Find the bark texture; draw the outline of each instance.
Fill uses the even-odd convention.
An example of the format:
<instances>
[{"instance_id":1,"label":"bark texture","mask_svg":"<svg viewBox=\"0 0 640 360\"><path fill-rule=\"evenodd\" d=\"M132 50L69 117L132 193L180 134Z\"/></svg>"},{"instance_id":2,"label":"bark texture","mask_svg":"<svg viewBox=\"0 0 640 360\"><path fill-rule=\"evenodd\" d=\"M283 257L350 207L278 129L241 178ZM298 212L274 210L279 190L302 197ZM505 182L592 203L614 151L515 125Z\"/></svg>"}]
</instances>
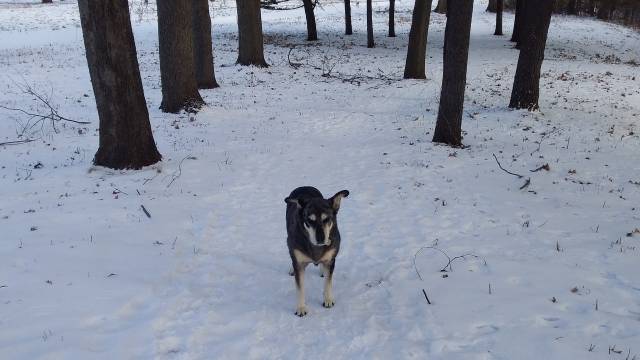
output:
<instances>
[{"instance_id":1,"label":"bark texture","mask_svg":"<svg viewBox=\"0 0 640 360\"><path fill-rule=\"evenodd\" d=\"M308 33L307 40L312 41L318 40L316 24L314 12L314 3L310 0L303 0L303 5L305 13L307 26L307 35Z\"/></svg>"},{"instance_id":2,"label":"bark texture","mask_svg":"<svg viewBox=\"0 0 640 360\"><path fill-rule=\"evenodd\" d=\"M434 133L433 142L445 143L454 146L462 145L461 127L466 79L469 45L470 32L473 8L473 0L449 0L447 21L445 31L445 42L442 87L437 121Z\"/></svg>"},{"instance_id":3,"label":"bark texture","mask_svg":"<svg viewBox=\"0 0 640 360\"><path fill-rule=\"evenodd\" d=\"M99 117L99 147L94 159L94 164L115 169L137 169L161 161L161 156L157 149L153 138L137 60L135 44L131 27L128 0L97 1L93 0L79 0L78 3L88 65Z\"/></svg>"},{"instance_id":4,"label":"bark texture","mask_svg":"<svg viewBox=\"0 0 640 360\"><path fill-rule=\"evenodd\" d=\"M193 6L192 10L193 16L193 50L195 65L195 71L198 88L203 89L215 88L219 86L215 78L211 28L211 19L209 9L208 0L193 0Z\"/></svg>"},{"instance_id":5,"label":"bark texture","mask_svg":"<svg viewBox=\"0 0 640 360\"><path fill-rule=\"evenodd\" d=\"M405 65L404 76L405 79L425 79L426 75L425 71L426 49L431 8L432 4L432 0L415 0L412 18L412 22L409 36L409 40Z\"/></svg>"},{"instance_id":6,"label":"bark texture","mask_svg":"<svg viewBox=\"0 0 640 360\"><path fill-rule=\"evenodd\" d=\"M538 108L540 72L543 60L550 20L553 8L554 0L540 0L538 1L527 1L525 11L529 18L527 19L519 57L509 107L513 108L534 110Z\"/></svg>"},{"instance_id":7,"label":"bark texture","mask_svg":"<svg viewBox=\"0 0 640 360\"><path fill-rule=\"evenodd\" d=\"M162 102L160 108L165 112L176 113L182 110L195 111L201 107L204 103L199 93L196 77L193 45L192 0L157 0L159 47L162 94Z\"/></svg>"},{"instance_id":8,"label":"bark texture","mask_svg":"<svg viewBox=\"0 0 640 360\"><path fill-rule=\"evenodd\" d=\"M267 67L268 65L264 59L263 42L263 37L261 15L260 0L236 0L237 7L239 46L239 53L237 63L243 65L253 65L261 67Z\"/></svg>"},{"instance_id":9,"label":"bark texture","mask_svg":"<svg viewBox=\"0 0 640 360\"><path fill-rule=\"evenodd\" d=\"M372 0L367 0L366 4L367 10L366 9L367 17L367 47L369 48L373 48L375 47L373 30L372 17Z\"/></svg>"}]
</instances>

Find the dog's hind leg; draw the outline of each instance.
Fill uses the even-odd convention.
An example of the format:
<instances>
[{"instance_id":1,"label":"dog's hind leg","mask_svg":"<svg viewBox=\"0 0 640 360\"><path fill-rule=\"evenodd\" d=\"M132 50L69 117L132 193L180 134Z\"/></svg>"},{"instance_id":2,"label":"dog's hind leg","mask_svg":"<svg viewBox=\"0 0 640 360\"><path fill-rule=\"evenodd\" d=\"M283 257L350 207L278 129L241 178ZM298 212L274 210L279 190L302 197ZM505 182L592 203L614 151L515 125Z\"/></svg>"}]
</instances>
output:
<instances>
[{"instance_id":1,"label":"dog's hind leg","mask_svg":"<svg viewBox=\"0 0 640 360\"><path fill-rule=\"evenodd\" d=\"M329 308L333 307L335 303L332 292L332 277L335 265L335 259L328 263L324 263L323 265L325 282L324 287L324 300L323 305L325 308Z\"/></svg>"},{"instance_id":2,"label":"dog's hind leg","mask_svg":"<svg viewBox=\"0 0 640 360\"><path fill-rule=\"evenodd\" d=\"M304 281L304 276L305 270L307 263L294 263L293 266L296 284L297 294L297 305L296 309L295 314L300 317L305 316L307 313L305 302Z\"/></svg>"}]
</instances>

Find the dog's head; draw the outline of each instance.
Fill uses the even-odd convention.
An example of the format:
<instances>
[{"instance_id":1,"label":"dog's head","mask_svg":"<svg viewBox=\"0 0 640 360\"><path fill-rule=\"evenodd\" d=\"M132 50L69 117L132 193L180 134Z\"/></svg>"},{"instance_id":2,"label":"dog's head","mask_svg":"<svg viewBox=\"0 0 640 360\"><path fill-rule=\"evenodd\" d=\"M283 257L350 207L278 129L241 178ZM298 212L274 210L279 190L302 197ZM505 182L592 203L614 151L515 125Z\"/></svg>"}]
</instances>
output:
<instances>
[{"instance_id":1,"label":"dog's head","mask_svg":"<svg viewBox=\"0 0 640 360\"><path fill-rule=\"evenodd\" d=\"M284 202L297 206L300 211L298 213L303 226L306 231L306 235L313 246L330 246L332 241L330 237L332 230L336 224L336 218L342 198L349 196L349 191L343 190L328 199L324 199L320 197L316 198L302 198L298 199L287 197Z\"/></svg>"}]
</instances>

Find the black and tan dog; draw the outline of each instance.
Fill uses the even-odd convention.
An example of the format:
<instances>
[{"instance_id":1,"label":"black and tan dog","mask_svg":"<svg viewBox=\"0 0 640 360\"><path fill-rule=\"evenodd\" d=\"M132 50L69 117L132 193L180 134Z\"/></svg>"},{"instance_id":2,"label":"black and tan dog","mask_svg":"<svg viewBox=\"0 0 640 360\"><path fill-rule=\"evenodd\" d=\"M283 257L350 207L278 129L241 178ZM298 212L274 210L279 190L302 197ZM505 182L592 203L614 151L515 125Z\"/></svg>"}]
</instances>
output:
<instances>
[{"instance_id":1,"label":"black and tan dog","mask_svg":"<svg viewBox=\"0 0 640 360\"><path fill-rule=\"evenodd\" d=\"M307 186L295 189L285 200L287 204L286 214L287 234L287 243L290 255L297 288L297 305L295 314L301 317L307 314L304 291L304 275L306 266L310 263L322 264L325 278L323 307L329 308L334 305L334 299L332 293L332 277L335 265L335 259L338 253L340 245L340 236L337 221L337 215L342 198L349 195L348 190L342 190L329 199L324 199L323 195L316 188Z\"/></svg>"}]
</instances>

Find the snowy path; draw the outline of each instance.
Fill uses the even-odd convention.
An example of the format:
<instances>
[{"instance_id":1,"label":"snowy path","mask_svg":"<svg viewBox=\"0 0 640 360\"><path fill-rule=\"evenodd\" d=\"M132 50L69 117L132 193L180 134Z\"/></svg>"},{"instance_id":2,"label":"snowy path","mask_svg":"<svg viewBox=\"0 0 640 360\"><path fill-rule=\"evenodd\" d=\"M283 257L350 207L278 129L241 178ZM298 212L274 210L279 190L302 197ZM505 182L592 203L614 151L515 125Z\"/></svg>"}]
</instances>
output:
<instances>
[{"instance_id":1,"label":"snowy path","mask_svg":"<svg viewBox=\"0 0 640 360\"><path fill-rule=\"evenodd\" d=\"M156 34L152 10L134 7L134 29L154 134L164 162L141 172L116 172L90 168L97 141L97 120L77 22L76 4L57 4L54 8L0 5L0 71L54 91L63 113L94 122L86 128L43 129L43 140L15 147L0 147L0 355L13 359L101 359L126 358L193 359L283 358L358 359L622 359L640 355L640 234L627 234L640 227L639 88L640 34L614 25L568 17L554 18L542 79L541 113L511 111L506 108L518 54L505 37L492 37L493 15L484 13L485 3L476 4L472 29L470 66L463 127L467 149L452 149L430 143L439 97L444 16L432 13L426 81L364 81L360 86L325 77L308 65L294 71L287 63L289 48L296 44L293 60L318 66L335 64L334 74L401 77L412 3L398 1L397 38L384 38L385 14L376 12L377 49L364 48L364 2L354 6L354 37L342 37L341 6L328 4L318 11L319 43L305 43L303 12L264 12L268 70L235 66L235 14L229 9L215 10L214 38L219 89L202 92L210 106L194 117L162 114L157 110L160 100ZM285 241L283 198L295 187L312 184L328 195L342 189L351 190L339 213L343 242L337 262L334 285L337 306L328 310L321 307L322 281L316 268L309 269L307 286L308 317L294 317L295 291ZM0 103L28 107L34 104L16 92L11 81L1 81ZM0 142L15 138L15 115L2 113L9 121L0 123ZM474 254L454 261L450 272L439 271L448 261L438 250L422 249L415 258L420 280L413 263L417 250L432 245L452 256ZM493 153L503 166L532 180L522 191L524 181L499 170ZM513 15L505 13L505 33L509 33ZM551 171L529 172L548 162ZM153 217L147 218L139 206L144 205ZM425 303L424 288L433 304Z\"/></svg>"}]
</instances>

